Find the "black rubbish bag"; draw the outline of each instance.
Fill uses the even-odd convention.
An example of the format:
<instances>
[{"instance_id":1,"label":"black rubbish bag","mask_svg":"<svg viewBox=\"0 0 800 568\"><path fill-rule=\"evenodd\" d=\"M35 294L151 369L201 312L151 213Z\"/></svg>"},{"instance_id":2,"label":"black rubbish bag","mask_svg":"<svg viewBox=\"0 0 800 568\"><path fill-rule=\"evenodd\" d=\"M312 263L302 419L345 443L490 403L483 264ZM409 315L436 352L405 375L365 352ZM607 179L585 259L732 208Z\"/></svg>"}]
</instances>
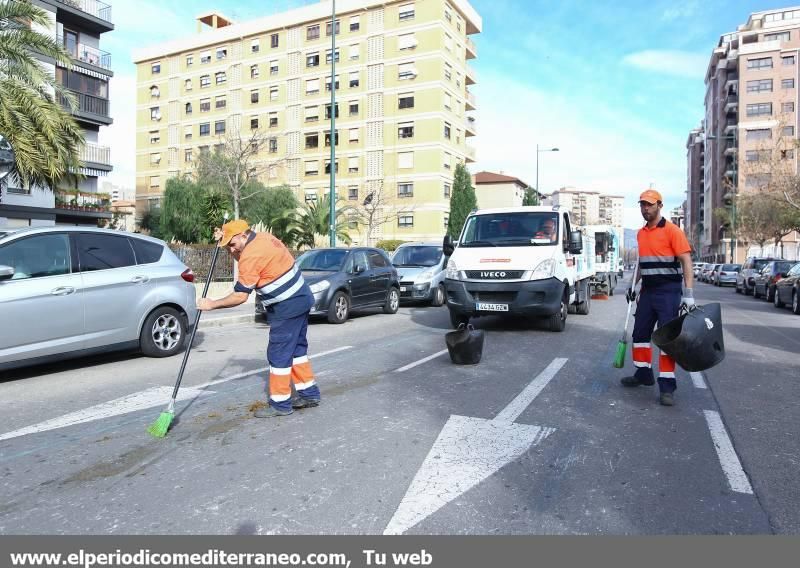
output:
<instances>
[{"instance_id":1,"label":"black rubbish bag","mask_svg":"<svg viewBox=\"0 0 800 568\"><path fill-rule=\"evenodd\" d=\"M457 330L447 333L445 338L450 357L454 364L465 365L471 365L478 364L481 359L484 340L484 334L483 330L475 330L471 324L465 325L461 323Z\"/></svg>"},{"instance_id":2,"label":"black rubbish bag","mask_svg":"<svg viewBox=\"0 0 800 568\"><path fill-rule=\"evenodd\" d=\"M725 356L723 333L721 318L721 307L719 303L711 303L703 306L699 306L681 315L655 331L652 336L652 342L665 353L672 357L680 367L687 371L694 372L703 371L713 367L722 361Z\"/></svg>"}]
</instances>

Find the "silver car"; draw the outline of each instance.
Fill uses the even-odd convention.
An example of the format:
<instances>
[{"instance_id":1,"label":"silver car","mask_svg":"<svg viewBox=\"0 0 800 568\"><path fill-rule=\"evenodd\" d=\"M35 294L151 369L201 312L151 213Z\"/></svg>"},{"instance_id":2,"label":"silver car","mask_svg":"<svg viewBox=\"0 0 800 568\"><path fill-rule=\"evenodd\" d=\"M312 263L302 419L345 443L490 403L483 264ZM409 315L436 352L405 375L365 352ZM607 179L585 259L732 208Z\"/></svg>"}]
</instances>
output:
<instances>
[{"instance_id":1,"label":"silver car","mask_svg":"<svg viewBox=\"0 0 800 568\"><path fill-rule=\"evenodd\" d=\"M398 247L392 257L392 263L398 271L400 278L400 299L427 302L434 306L442 306L446 299L444 283L445 275L445 259L441 243L404 243Z\"/></svg>"},{"instance_id":2,"label":"silver car","mask_svg":"<svg viewBox=\"0 0 800 568\"><path fill-rule=\"evenodd\" d=\"M0 311L3 323L0 327L0 370L93 353L121 349L136 349L149 356L163 357L175 354L184 346L189 326L196 314L194 275L159 239L109 230L77 227L48 227L17 230L0 238Z\"/></svg>"}]
</instances>

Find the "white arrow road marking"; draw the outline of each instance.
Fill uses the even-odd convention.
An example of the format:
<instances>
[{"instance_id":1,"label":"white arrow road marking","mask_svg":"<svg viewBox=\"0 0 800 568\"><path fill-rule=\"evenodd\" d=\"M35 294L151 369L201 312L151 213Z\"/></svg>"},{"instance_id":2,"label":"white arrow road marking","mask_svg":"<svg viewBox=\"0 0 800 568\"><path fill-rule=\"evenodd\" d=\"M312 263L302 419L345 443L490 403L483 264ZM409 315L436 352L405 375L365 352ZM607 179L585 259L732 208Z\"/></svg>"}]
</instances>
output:
<instances>
[{"instance_id":1,"label":"white arrow road marking","mask_svg":"<svg viewBox=\"0 0 800 568\"><path fill-rule=\"evenodd\" d=\"M29 434L51 430L124 414L167 404L172 396L173 387L163 386L149 389L52 419L0 435L0 441ZM206 387L260 373L266 371L270 367L264 367L232 375L192 387L182 387L179 391L175 401L182 401L213 394L215 391L207 391ZM311 359L353 348L351 346L345 346L308 356Z\"/></svg>"},{"instance_id":2,"label":"white arrow road marking","mask_svg":"<svg viewBox=\"0 0 800 568\"><path fill-rule=\"evenodd\" d=\"M29 434L51 430L115 416L166 404L171 398L173 387L156 387L84 409L33 425L0 435L0 441ZM213 393L213 391L207 391L195 388L185 387L178 392L177 400L191 399Z\"/></svg>"},{"instance_id":3,"label":"white arrow road marking","mask_svg":"<svg viewBox=\"0 0 800 568\"><path fill-rule=\"evenodd\" d=\"M729 484L732 491L749 494L753 494L753 490L749 481L741 465L740 461L726 430L722 422L720 414L716 411L704 410L704 413L718 457Z\"/></svg>"},{"instance_id":4,"label":"white arrow road marking","mask_svg":"<svg viewBox=\"0 0 800 568\"><path fill-rule=\"evenodd\" d=\"M517 424L513 422L537 396L568 360L564 358L557 358L544 370L492 420L452 415L444 427L414 478L398 508L383 534L401 534L467 491L524 453L532 446L537 445L554 432L554 428Z\"/></svg>"}]
</instances>

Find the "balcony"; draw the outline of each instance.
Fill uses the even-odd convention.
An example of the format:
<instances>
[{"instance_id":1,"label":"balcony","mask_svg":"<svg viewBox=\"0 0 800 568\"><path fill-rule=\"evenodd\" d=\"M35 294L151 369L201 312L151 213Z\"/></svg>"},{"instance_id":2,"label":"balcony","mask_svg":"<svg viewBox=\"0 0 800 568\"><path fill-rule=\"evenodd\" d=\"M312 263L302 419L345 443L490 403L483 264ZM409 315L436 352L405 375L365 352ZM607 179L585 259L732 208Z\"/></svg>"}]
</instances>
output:
<instances>
[{"instance_id":1,"label":"balcony","mask_svg":"<svg viewBox=\"0 0 800 568\"><path fill-rule=\"evenodd\" d=\"M109 111L109 100L82 93L76 91L68 90L76 98L76 106L73 107L65 98L60 95L57 97L60 104L71 112L75 117L94 123L104 125L110 125L113 121L110 116Z\"/></svg>"},{"instance_id":2,"label":"balcony","mask_svg":"<svg viewBox=\"0 0 800 568\"><path fill-rule=\"evenodd\" d=\"M726 101L724 109L726 113L734 112L738 110L738 96L733 95L726 97Z\"/></svg>"},{"instance_id":3,"label":"balcony","mask_svg":"<svg viewBox=\"0 0 800 568\"><path fill-rule=\"evenodd\" d=\"M468 36L465 40L466 50L466 59L473 59L477 57L477 49L475 44Z\"/></svg>"},{"instance_id":4,"label":"balcony","mask_svg":"<svg viewBox=\"0 0 800 568\"><path fill-rule=\"evenodd\" d=\"M83 216L81 217L94 216L106 218L111 218L110 209L110 195L105 193L95 193L75 191L55 191L55 209L59 210L70 211L69 215Z\"/></svg>"},{"instance_id":5,"label":"balcony","mask_svg":"<svg viewBox=\"0 0 800 568\"><path fill-rule=\"evenodd\" d=\"M110 158L110 147L96 144L87 141L80 151L80 160L85 163L86 168L98 170L110 171L113 169Z\"/></svg>"},{"instance_id":6,"label":"balcony","mask_svg":"<svg viewBox=\"0 0 800 568\"><path fill-rule=\"evenodd\" d=\"M738 150L736 145L730 145L725 148L724 153L725 156L734 156L737 152Z\"/></svg>"},{"instance_id":7,"label":"balcony","mask_svg":"<svg viewBox=\"0 0 800 568\"><path fill-rule=\"evenodd\" d=\"M76 45L68 45L60 34L57 38L58 43L62 44L70 54L73 60L79 61L105 69L110 70L111 68L110 56L111 54L102 50L80 43Z\"/></svg>"},{"instance_id":8,"label":"balcony","mask_svg":"<svg viewBox=\"0 0 800 568\"><path fill-rule=\"evenodd\" d=\"M466 79L465 83L468 85L475 84L477 81L477 76L473 68L469 65L465 63L465 73Z\"/></svg>"},{"instance_id":9,"label":"balcony","mask_svg":"<svg viewBox=\"0 0 800 568\"><path fill-rule=\"evenodd\" d=\"M55 0L60 4L58 20L68 23L72 23L99 34L113 30L112 15L111 6L98 0Z\"/></svg>"},{"instance_id":10,"label":"balcony","mask_svg":"<svg viewBox=\"0 0 800 568\"><path fill-rule=\"evenodd\" d=\"M465 150L465 163L474 163L476 160L476 152L475 148L469 145L466 145Z\"/></svg>"},{"instance_id":11,"label":"balcony","mask_svg":"<svg viewBox=\"0 0 800 568\"><path fill-rule=\"evenodd\" d=\"M725 134L730 134L736 130L738 125L739 124L735 121L731 121L727 122L724 130Z\"/></svg>"},{"instance_id":12,"label":"balcony","mask_svg":"<svg viewBox=\"0 0 800 568\"><path fill-rule=\"evenodd\" d=\"M465 132L466 136L477 136L477 131L476 120L473 116L468 116L466 121L466 125Z\"/></svg>"},{"instance_id":13,"label":"balcony","mask_svg":"<svg viewBox=\"0 0 800 568\"><path fill-rule=\"evenodd\" d=\"M476 98L474 94L466 90L466 96L465 107L466 111L476 110Z\"/></svg>"}]
</instances>

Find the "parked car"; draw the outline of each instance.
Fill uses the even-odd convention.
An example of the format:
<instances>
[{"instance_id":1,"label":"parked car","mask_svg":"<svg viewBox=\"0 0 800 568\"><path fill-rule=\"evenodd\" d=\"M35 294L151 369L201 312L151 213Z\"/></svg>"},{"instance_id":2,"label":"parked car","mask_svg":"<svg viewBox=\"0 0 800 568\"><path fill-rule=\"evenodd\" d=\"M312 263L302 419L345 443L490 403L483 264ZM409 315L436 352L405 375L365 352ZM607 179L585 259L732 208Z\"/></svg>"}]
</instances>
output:
<instances>
[{"instance_id":1,"label":"parked car","mask_svg":"<svg viewBox=\"0 0 800 568\"><path fill-rule=\"evenodd\" d=\"M723 265L718 263L719 264L714 264L711 270L707 276L707 281L708 283L716 285L717 276L721 269Z\"/></svg>"},{"instance_id":2,"label":"parked car","mask_svg":"<svg viewBox=\"0 0 800 568\"><path fill-rule=\"evenodd\" d=\"M397 248L392 257L392 263L399 273L400 283L400 300L426 301L435 306L442 306L446 299L444 286L445 270L445 259L441 243L404 243Z\"/></svg>"},{"instance_id":3,"label":"parked car","mask_svg":"<svg viewBox=\"0 0 800 568\"><path fill-rule=\"evenodd\" d=\"M705 263L702 268L700 274L699 280L702 282L708 282L708 278L715 265L716 264L710 263Z\"/></svg>"},{"instance_id":4,"label":"parked car","mask_svg":"<svg viewBox=\"0 0 800 568\"><path fill-rule=\"evenodd\" d=\"M714 273L713 284L717 286L724 286L730 284L735 285L736 279L736 275L741 268L741 264L722 264Z\"/></svg>"},{"instance_id":5,"label":"parked car","mask_svg":"<svg viewBox=\"0 0 800 568\"><path fill-rule=\"evenodd\" d=\"M754 276L753 295L755 299L764 296L768 302L773 302L776 282L781 279L783 274L787 273L796 262L790 261L778 260L769 262Z\"/></svg>"},{"instance_id":6,"label":"parked car","mask_svg":"<svg viewBox=\"0 0 800 568\"><path fill-rule=\"evenodd\" d=\"M800 315L800 263L796 263L790 268L788 272L782 274L782 278L776 282L773 302L774 306L780 308L788 303L794 314Z\"/></svg>"},{"instance_id":7,"label":"parked car","mask_svg":"<svg viewBox=\"0 0 800 568\"><path fill-rule=\"evenodd\" d=\"M315 302L310 315L324 315L330 323L340 324L346 322L352 310L381 307L384 313L393 314L398 311L400 294L399 276L385 252L379 249L367 247L355 247L353 248L325 248L313 249L298 257L296 261L305 281L314 295ZM263 314L263 308L260 302L256 299L256 314Z\"/></svg>"},{"instance_id":8,"label":"parked car","mask_svg":"<svg viewBox=\"0 0 800 568\"><path fill-rule=\"evenodd\" d=\"M695 279L699 279L700 273L705 263L701 262L694 262L693 265L693 275Z\"/></svg>"},{"instance_id":9,"label":"parked car","mask_svg":"<svg viewBox=\"0 0 800 568\"><path fill-rule=\"evenodd\" d=\"M123 349L136 349L151 357L171 356L182 349L196 313L194 275L161 240L148 237L101 229L77 227L49 227L17 230L0 238L0 303L3 323L0 327L0 370L99 352Z\"/></svg>"},{"instance_id":10,"label":"parked car","mask_svg":"<svg viewBox=\"0 0 800 568\"><path fill-rule=\"evenodd\" d=\"M743 293L747 295L752 293L754 284L754 278L757 273L760 272L767 263L774 260L781 260L768 257L750 257L742 264L742 268L737 276L735 287L737 293Z\"/></svg>"}]
</instances>

